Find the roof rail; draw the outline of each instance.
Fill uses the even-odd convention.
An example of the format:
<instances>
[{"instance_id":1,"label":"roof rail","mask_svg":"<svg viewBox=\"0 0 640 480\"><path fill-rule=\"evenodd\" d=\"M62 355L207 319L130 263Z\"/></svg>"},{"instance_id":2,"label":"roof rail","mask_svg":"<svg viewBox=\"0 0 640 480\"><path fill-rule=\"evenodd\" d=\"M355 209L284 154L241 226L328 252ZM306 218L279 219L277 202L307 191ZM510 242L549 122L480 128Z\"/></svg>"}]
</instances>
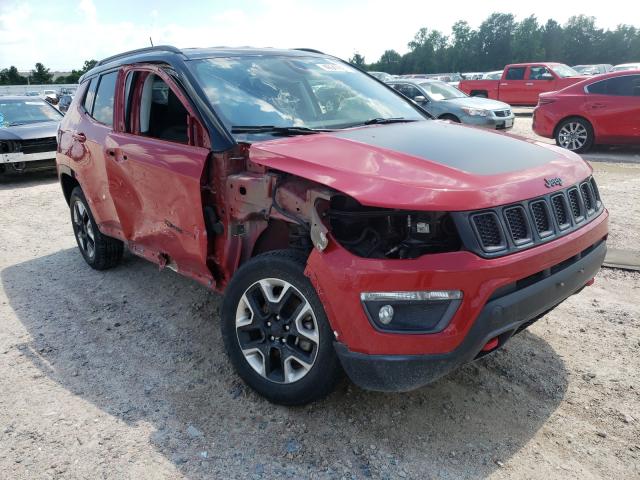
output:
<instances>
[{"instance_id":1,"label":"roof rail","mask_svg":"<svg viewBox=\"0 0 640 480\"><path fill-rule=\"evenodd\" d=\"M103 59L97 62L96 66L100 66L110 62L117 59L122 58L133 55L151 52L169 52L178 54L182 54L182 51L177 48L173 46L167 45L158 45L158 46L142 48L129 51L114 55Z\"/></svg>"},{"instance_id":2,"label":"roof rail","mask_svg":"<svg viewBox=\"0 0 640 480\"><path fill-rule=\"evenodd\" d=\"M324 55L324 52L320 51L316 49L308 48L294 48L294 50L320 54Z\"/></svg>"}]
</instances>

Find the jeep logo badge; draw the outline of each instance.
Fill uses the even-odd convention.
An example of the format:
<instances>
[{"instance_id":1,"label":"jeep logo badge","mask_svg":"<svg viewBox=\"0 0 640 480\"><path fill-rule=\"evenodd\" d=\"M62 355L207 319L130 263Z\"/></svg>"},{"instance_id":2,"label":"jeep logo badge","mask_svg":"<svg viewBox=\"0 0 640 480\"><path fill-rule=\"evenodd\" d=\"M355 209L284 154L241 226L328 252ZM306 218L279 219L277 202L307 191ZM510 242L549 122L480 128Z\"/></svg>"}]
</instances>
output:
<instances>
[{"instance_id":1,"label":"jeep logo badge","mask_svg":"<svg viewBox=\"0 0 640 480\"><path fill-rule=\"evenodd\" d=\"M562 186L562 179L559 177L554 177L552 178L546 178L544 179L545 185L545 187L550 188L554 187L555 186Z\"/></svg>"}]
</instances>

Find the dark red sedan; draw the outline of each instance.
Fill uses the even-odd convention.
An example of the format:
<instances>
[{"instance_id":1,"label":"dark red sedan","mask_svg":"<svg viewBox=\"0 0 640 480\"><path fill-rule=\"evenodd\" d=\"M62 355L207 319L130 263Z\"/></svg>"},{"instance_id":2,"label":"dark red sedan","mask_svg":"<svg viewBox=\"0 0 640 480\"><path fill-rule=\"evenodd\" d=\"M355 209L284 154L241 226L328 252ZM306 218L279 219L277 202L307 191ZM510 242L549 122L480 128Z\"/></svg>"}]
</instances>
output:
<instances>
[{"instance_id":1,"label":"dark red sedan","mask_svg":"<svg viewBox=\"0 0 640 480\"><path fill-rule=\"evenodd\" d=\"M559 91L541 94L533 116L533 130L542 137L554 138L559 146L575 152L586 152L593 144L640 144L640 71L622 71L591 77Z\"/></svg>"}]
</instances>

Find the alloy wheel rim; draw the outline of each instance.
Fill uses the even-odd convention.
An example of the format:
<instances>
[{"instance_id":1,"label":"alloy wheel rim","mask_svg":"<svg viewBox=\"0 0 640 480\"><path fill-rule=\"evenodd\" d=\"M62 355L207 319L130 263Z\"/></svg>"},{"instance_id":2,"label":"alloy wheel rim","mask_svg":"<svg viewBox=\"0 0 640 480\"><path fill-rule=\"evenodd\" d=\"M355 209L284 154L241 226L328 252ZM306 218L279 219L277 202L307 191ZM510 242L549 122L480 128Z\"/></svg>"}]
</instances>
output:
<instances>
[{"instance_id":1,"label":"alloy wheel rim","mask_svg":"<svg viewBox=\"0 0 640 480\"><path fill-rule=\"evenodd\" d=\"M586 144L588 137L587 129L580 122L569 122L560 129L558 136L559 144L564 148L572 151L577 150L584 146Z\"/></svg>"},{"instance_id":2,"label":"alloy wheel rim","mask_svg":"<svg viewBox=\"0 0 640 480\"><path fill-rule=\"evenodd\" d=\"M289 384L298 381L307 375L313 366L316 359L320 340L317 319L309 302L303 294L290 283L281 279L267 278L254 283L242 295L236 311L236 334L242 353L252 369L264 378L275 383Z\"/></svg>"},{"instance_id":3,"label":"alloy wheel rim","mask_svg":"<svg viewBox=\"0 0 640 480\"><path fill-rule=\"evenodd\" d=\"M82 202L78 201L74 203L73 214L73 220L75 227L75 233L80 248L91 260L95 255L95 236L92 223L89 216L88 211Z\"/></svg>"}]
</instances>

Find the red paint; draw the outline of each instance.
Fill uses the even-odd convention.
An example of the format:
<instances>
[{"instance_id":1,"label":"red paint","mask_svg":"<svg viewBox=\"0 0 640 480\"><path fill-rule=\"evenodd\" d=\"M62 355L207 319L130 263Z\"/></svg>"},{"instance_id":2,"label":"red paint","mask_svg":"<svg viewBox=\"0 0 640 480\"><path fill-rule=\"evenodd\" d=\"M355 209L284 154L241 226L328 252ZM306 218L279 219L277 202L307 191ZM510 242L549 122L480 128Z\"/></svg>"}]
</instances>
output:
<instances>
[{"instance_id":1,"label":"red paint","mask_svg":"<svg viewBox=\"0 0 640 480\"><path fill-rule=\"evenodd\" d=\"M561 121L569 117L581 117L589 121L594 130L596 144L640 144L640 96L620 96L595 94L585 92L585 87L599 81L622 76L635 75L640 75L640 71L624 71L610 73L588 78L576 84L557 92L548 93L541 96L540 101L534 112L533 130L539 135L549 138L555 138L555 130Z\"/></svg>"},{"instance_id":2,"label":"red paint","mask_svg":"<svg viewBox=\"0 0 640 480\"><path fill-rule=\"evenodd\" d=\"M457 88L470 95L476 92L483 92L489 98L503 101L512 105L535 105L541 93L559 90L582 80L585 77L560 77L552 70L556 63L542 62L538 63L524 63L506 65L501 80L462 80ZM531 70L545 66L553 78L548 80L536 79ZM525 68L524 78L516 80L508 79L508 71L512 68Z\"/></svg>"},{"instance_id":3,"label":"red paint","mask_svg":"<svg viewBox=\"0 0 640 480\"><path fill-rule=\"evenodd\" d=\"M593 278L589 280L585 285L586 286L592 286L595 282L595 278Z\"/></svg>"},{"instance_id":4,"label":"red paint","mask_svg":"<svg viewBox=\"0 0 640 480\"><path fill-rule=\"evenodd\" d=\"M562 149L541 144L541 148L555 148L558 154L553 161L536 168L495 175L479 175L452 168L440 163L326 134L267 141L252 145L250 152L252 160L262 165L291 173L328 186L352 196L365 205L389 208L458 211L492 207L542 195L551 191L544 186L543 177L556 177L561 171L564 185L580 182L590 175L591 169L586 162L576 161L576 156ZM485 132L489 135L504 135L498 132ZM452 124L451 128L470 128ZM531 140L513 139L514 143L522 140L537 143ZM385 128L384 125L366 128Z\"/></svg>"}]
</instances>

